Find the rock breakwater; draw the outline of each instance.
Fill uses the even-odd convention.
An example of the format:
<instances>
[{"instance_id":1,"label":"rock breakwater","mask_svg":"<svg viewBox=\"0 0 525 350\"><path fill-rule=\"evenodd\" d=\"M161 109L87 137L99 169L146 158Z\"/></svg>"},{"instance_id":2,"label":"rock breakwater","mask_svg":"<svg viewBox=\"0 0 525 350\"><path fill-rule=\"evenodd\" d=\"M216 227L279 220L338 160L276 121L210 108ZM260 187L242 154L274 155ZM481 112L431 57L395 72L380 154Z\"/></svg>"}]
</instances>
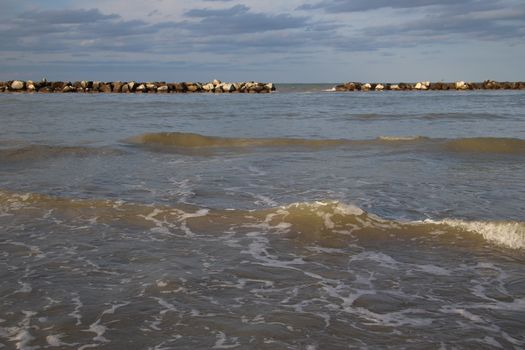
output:
<instances>
[{"instance_id":1,"label":"rock breakwater","mask_svg":"<svg viewBox=\"0 0 525 350\"><path fill-rule=\"evenodd\" d=\"M48 81L44 79L38 82L30 81L15 80L0 82L0 92L27 92L50 93L269 93L276 90L276 86L272 83L248 82L227 83L216 80L207 83L193 82L175 82L171 83L163 82L138 82L132 81L126 82L116 81L112 82L92 81L77 81L73 82L67 81Z\"/></svg>"},{"instance_id":2,"label":"rock breakwater","mask_svg":"<svg viewBox=\"0 0 525 350\"><path fill-rule=\"evenodd\" d=\"M409 91L413 90L417 91L438 90L525 90L525 82L499 82L491 80L487 80L483 82L466 82L462 81L450 82L433 82L425 81L414 83L371 83L349 82L335 86L335 91L382 91L386 90L397 91Z\"/></svg>"}]
</instances>

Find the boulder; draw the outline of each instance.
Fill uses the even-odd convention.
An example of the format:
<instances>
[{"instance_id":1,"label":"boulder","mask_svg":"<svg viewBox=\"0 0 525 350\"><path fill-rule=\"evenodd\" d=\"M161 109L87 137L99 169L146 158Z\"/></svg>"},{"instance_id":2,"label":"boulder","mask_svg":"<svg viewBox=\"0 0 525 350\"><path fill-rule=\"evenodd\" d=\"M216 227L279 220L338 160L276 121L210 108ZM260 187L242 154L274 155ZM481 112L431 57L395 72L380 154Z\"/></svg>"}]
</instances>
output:
<instances>
[{"instance_id":1,"label":"boulder","mask_svg":"<svg viewBox=\"0 0 525 350\"><path fill-rule=\"evenodd\" d=\"M214 92L215 88L215 86L212 82L208 83L202 86L202 89L207 92Z\"/></svg>"},{"instance_id":2,"label":"boulder","mask_svg":"<svg viewBox=\"0 0 525 350\"><path fill-rule=\"evenodd\" d=\"M12 82L10 86L11 90L15 90L16 91L24 89L25 85L25 82L17 80L16 80Z\"/></svg>"},{"instance_id":3,"label":"boulder","mask_svg":"<svg viewBox=\"0 0 525 350\"><path fill-rule=\"evenodd\" d=\"M168 85L162 85L157 88L157 92L160 93L167 93L169 92L169 88Z\"/></svg>"},{"instance_id":4,"label":"boulder","mask_svg":"<svg viewBox=\"0 0 525 350\"><path fill-rule=\"evenodd\" d=\"M216 86L221 84L222 82L220 80L214 79L212 82L212 84Z\"/></svg>"},{"instance_id":5,"label":"boulder","mask_svg":"<svg viewBox=\"0 0 525 350\"><path fill-rule=\"evenodd\" d=\"M417 90L426 90L428 89L428 85L427 87L426 82L420 82L416 83L416 84L414 88ZM430 83L429 84L430 86Z\"/></svg>"},{"instance_id":6,"label":"boulder","mask_svg":"<svg viewBox=\"0 0 525 350\"><path fill-rule=\"evenodd\" d=\"M129 93L130 91L129 86L128 84L124 84L122 87L121 92L124 93Z\"/></svg>"},{"instance_id":7,"label":"boulder","mask_svg":"<svg viewBox=\"0 0 525 350\"><path fill-rule=\"evenodd\" d=\"M132 92L134 92L137 86L137 83L133 81L127 83L129 91Z\"/></svg>"},{"instance_id":8,"label":"boulder","mask_svg":"<svg viewBox=\"0 0 525 350\"><path fill-rule=\"evenodd\" d=\"M265 86L267 90L271 91L275 91L276 89L275 85L272 83L267 83Z\"/></svg>"},{"instance_id":9,"label":"boulder","mask_svg":"<svg viewBox=\"0 0 525 350\"><path fill-rule=\"evenodd\" d=\"M202 88L200 84L198 83L186 83L187 89L187 91L192 92L197 92L202 90Z\"/></svg>"},{"instance_id":10,"label":"boulder","mask_svg":"<svg viewBox=\"0 0 525 350\"><path fill-rule=\"evenodd\" d=\"M232 85L234 84L228 83L223 83L221 87L224 92L231 92L235 90L234 86Z\"/></svg>"},{"instance_id":11,"label":"boulder","mask_svg":"<svg viewBox=\"0 0 525 350\"><path fill-rule=\"evenodd\" d=\"M345 87L346 91L355 91L357 87L356 88L356 84L352 82L347 82L349 83L344 84L344 89Z\"/></svg>"},{"instance_id":12,"label":"boulder","mask_svg":"<svg viewBox=\"0 0 525 350\"><path fill-rule=\"evenodd\" d=\"M146 92L147 90L146 86L143 84L141 84L136 87L135 91L141 93Z\"/></svg>"},{"instance_id":13,"label":"boulder","mask_svg":"<svg viewBox=\"0 0 525 350\"><path fill-rule=\"evenodd\" d=\"M67 85L63 87L62 91L63 93L76 92L76 88L75 87L70 85Z\"/></svg>"},{"instance_id":14,"label":"boulder","mask_svg":"<svg viewBox=\"0 0 525 350\"><path fill-rule=\"evenodd\" d=\"M26 91L33 92L37 89L36 88L35 85L32 83L30 84L28 84L26 88L28 90Z\"/></svg>"},{"instance_id":15,"label":"boulder","mask_svg":"<svg viewBox=\"0 0 525 350\"><path fill-rule=\"evenodd\" d=\"M122 89L123 83L119 81L115 82L114 82L111 84L112 88L112 92L117 93L123 92L122 91Z\"/></svg>"},{"instance_id":16,"label":"boulder","mask_svg":"<svg viewBox=\"0 0 525 350\"><path fill-rule=\"evenodd\" d=\"M371 88L372 87L370 83L366 83L361 86L361 91L369 91Z\"/></svg>"},{"instance_id":17,"label":"boulder","mask_svg":"<svg viewBox=\"0 0 525 350\"><path fill-rule=\"evenodd\" d=\"M174 91L181 93L183 93L187 91L187 85L183 82L181 83L175 83L174 85L175 87Z\"/></svg>"},{"instance_id":18,"label":"boulder","mask_svg":"<svg viewBox=\"0 0 525 350\"><path fill-rule=\"evenodd\" d=\"M463 81L459 81L455 82L455 88L458 90L463 90L467 89L466 83Z\"/></svg>"},{"instance_id":19,"label":"boulder","mask_svg":"<svg viewBox=\"0 0 525 350\"><path fill-rule=\"evenodd\" d=\"M400 89L399 85L395 84L391 85L390 86L390 90L392 90L396 91L400 90Z\"/></svg>"},{"instance_id":20,"label":"boulder","mask_svg":"<svg viewBox=\"0 0 525 350\"><path fill-rule=\"evenodd\" d=\"M154 83L149 82L145 84L146 88L148 91L149 92L156 92L157 90L157 85Z\"/></svg>"},{"instance_id":21,"label":"boulder","mask_svg":"<svg viewBox=\"0 0 525 350\"><path fill-rule=\"evenodd\" d=\"M384 85L380 84L378 84L375 86L375 90L377 91L381 91L384 90L385 86L384 88Z\"/></svg>"},{"instance_id":22,"label":"boulder","mask_svg":"<svg viewBox=\"0 0 525 350\"><path fill-rule=\"evenodd\" d=\"M104 84L100 84L99 89L100 92L105 93L111 93L112 91L111 85L110 84L102 83Z\"/></svg>"}]
</instances>

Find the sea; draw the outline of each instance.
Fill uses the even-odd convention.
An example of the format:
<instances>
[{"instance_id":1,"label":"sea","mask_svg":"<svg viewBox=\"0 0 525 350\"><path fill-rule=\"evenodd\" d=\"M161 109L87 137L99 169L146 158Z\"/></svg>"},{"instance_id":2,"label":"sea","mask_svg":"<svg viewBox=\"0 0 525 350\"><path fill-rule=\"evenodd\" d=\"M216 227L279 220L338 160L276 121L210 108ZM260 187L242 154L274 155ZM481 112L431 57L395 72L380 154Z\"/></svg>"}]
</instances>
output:
<instances>
[{"instance_id":1,"label":"sea","mask_svg":"<svg viewBox=\"0 0 525 350\"><path fill-rule=\"evenodd\" d=\"M525 349L525 91L433 91L333 92L333 84L280 84L276 93L262 94L0 94L0 349L308 349Z\"/></svg>"}]
</instances>

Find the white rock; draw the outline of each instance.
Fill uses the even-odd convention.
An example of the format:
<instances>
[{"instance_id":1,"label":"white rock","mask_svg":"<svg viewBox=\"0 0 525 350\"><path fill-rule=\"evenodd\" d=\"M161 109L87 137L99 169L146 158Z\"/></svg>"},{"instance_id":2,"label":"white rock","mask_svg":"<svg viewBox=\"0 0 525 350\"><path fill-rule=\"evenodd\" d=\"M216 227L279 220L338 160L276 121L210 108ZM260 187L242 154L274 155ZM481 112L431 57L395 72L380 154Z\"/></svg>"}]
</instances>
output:
<instances>
[{"instance_id":1,"label":"white rock","mask_svg":"<svg viewBox=\"0 0 525 350\"><path fill-rule=\"evenodd\" d=\"M169 91L169 89L167 85L163 85L157 88L157 92L165 93Z\"/></svg>"},{"instance_id":2,"label":"white rock","mask_svg":"<svg viewBox=\"0 0 525 350\"><path fill-rule=\"evenodd\" d=\"M377 84L375 88L376 91L380 91L384 90L384 85L381 84Z\"/></svg>"},{"instance_id":3,"label":"white rock","mask_svg":"<svg viewBox=\"0 0 525 350\"><path fill-rule=\"evenodd\" d=\"M362 85L361 89L364 90L370 90L371 88L371 84L369 83L365 83L367 84Z\"/></svg>"},{"instance_id":4,"label":"white rock","mask_svg":"<svg viewBox=\"0 0 525 350\"><path fill-rule=\"evenodd\" d=\"M144 91L146 90L146 86L144 84L140 84L136 89L136 91Z\"/></svg>"},{"instance_id":5,"label":"white rock","mask_svg":"<svg viewBox=\"0 0 525 350\"><path fill-rule=\"evenodd\" d=\"M459 82L455 82L455 85L456 89L464 89L466 85L464 81L457 81Z\"/></svg>"},{"instance_id":6,"label":"white rock","mask_svg":"<svg viewBox=\"0 0 525 350\"><path fill-rule=\"evenodd\" d=\"M216 79L215 78L212 82L212 84L216 86L216 85L220 85L221 83L221 81Z\"/></svg>"},{"instance_id":7,"label":"white rock","mask_svg":"<svg viewBox=\"0 0 525 350\"><path fill-rule=\"evenodd\" d=\"M30 83L32 84L28 84L27 86L27 90L30 91L35 91L36 89L34 85L35 84Z\"/></svg>"},{"instance_id":8,"label":"white rock","mask_svg":"<svg viewBox=\"0 0 525 350\"><path fill-rule=\"evenodd\" d=\"M12 90L22 90L24 88L25 82L16 80L12 82L11 87Z\"/></svg>"}]
</instances>

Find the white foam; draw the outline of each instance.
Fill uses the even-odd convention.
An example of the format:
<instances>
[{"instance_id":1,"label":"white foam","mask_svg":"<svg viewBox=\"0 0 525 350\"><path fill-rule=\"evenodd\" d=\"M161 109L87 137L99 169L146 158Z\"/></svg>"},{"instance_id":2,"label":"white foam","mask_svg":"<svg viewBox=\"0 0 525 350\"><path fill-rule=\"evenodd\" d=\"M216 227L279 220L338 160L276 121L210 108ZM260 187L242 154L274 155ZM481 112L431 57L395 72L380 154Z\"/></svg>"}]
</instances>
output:
<instances>
[{"instance_id":1,"label":"white foam","mask_svg":"<svg viewBox=\"0 0 525 350\"><path fill-rule=\"evenodd\" d=\"M381 136L377 139L384 141L412 141L422 139L422 136Z\"/></svg>"},{"instance_id":2,"label":"white foam","mask_svg":"<svg viewBox=\"0 0 525 350\"><path fill-rule=\"evenodd\" d=\"M96 322L92 323L89 327L89 329L83 331L95 333L96 335L93 339L94 341L107 343L110 341L103 336L106 331L107 331L107 327L101 324L100 325L101 319L98 319Z\"/></svg>"},{"instance_id":3,"label":"white foam","mask_svg":"<svg viewBox=\"0 0 525 350\"><path fill-rule=\"evenodd\" d=\"M441 221L427 220L423 222L440 225L446 225L474 233L480 234L485 240L504 246L515 249L525 249L525 223L521 222L493 222L473 221L469 222L455 219L446 219Z\"/></svg>"},{"instance_id":4,"label":"white foam","mask_svg":"<svg viewBox=\"0 0 525 350\"><path fill-rule=\"evenodd\" d=\"M212 348L215 349L227 349L234 348L240 346L240 343L236 341L239 338L233 337L230 339L235 343L231 344L226 344L228 340L227 336L222 332L217 332L216 334L216 338L217 338L216 342Z\"/></svg>"},{"instance_id":5,"label":"white foam","mask_svg":"<svg viewBox=\"0 0 525 350\"><path fill-rule=\"evenodd\" d=\"M75 296L72 300L75 306L74 311L68 314L68 316L74 317L77 321L76 324L77 326L82 324L82 317L80 313L80 309L82 308L83 304L78 296L76 298Z\"/></svg>"}]
</instances>

